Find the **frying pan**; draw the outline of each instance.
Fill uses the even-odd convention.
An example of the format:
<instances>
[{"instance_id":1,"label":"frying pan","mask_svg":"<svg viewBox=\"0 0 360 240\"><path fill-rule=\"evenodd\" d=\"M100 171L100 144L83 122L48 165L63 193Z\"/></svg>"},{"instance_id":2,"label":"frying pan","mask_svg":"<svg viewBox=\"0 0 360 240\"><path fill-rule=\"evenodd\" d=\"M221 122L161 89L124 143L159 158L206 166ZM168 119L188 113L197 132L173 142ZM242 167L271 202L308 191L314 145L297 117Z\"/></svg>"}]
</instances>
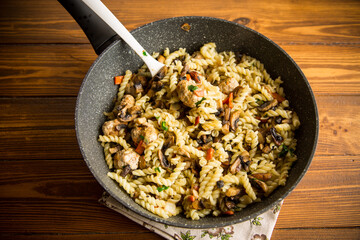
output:
<instances>
[{"instance_id":1,"label":"frying pan","mask_svg":"<svg viewBox=\"0 0 360 240\"><path fill-rule=\"evenodd\" d=\"M122 75L128 69L134 72L143 64L140 59L101 19L79 0L58 0L75 19L82 28L90 41L98 57L90 68L83 81L78 94L75 112L75 125L77 138L81 152L85 161L93 175L106 191L118 201L129 209L151 220L170 225L187 228L208 228L221 227L248 220L266 211L283 199L293 190L306 173L315 152L318 136L319 125L317 108L314 96L309 83L300 69L287 53L271 40L257 32L239 24L220 19L196 16L170 18L150 23L133 30L132 34L148 52L161 52L168 46L172 52L180 48L186 48L191 53L197 50L204 44L210 42L215 42L219 51L237 51L253 57L261 61L270 75L274 78L281 76L287 99L300 118L301 126L295 134L298 141L296 153L298 157L289 174L286 185L275 190L271 195L260 202L253 204L231 216L224 216L214 217L208 216L197 221L188 220L182 214L165 220L144 209L136 203L120 188L118 184L107 176L108 168L104 160L103 149L97 140L101 131L101 127L105 120L103 112L112 110L112 101L117 92L117 88L113 83L113 76ZM192 27L188 33L180 28L183 23L187 23Z\"/></svg>"}]
</instances>

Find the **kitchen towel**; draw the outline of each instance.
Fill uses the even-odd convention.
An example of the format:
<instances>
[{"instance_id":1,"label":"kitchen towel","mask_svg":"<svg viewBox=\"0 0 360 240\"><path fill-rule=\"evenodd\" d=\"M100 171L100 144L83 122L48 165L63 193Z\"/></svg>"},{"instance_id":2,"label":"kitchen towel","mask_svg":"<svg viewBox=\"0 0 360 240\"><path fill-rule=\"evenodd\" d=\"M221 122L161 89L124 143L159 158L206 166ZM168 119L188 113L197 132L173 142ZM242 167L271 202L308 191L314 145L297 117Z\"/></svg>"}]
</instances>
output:
<instances>
[{"instance_id":1,"label":"kitchen towel","mask_svg":"<svg viewBox=\"0 0 360 240\"><path fill-rule=\"evenodd\" d=\"M240 223L224 227L205 229L188 229L166 225L166 224L154 222L126 208L107 193L105 191L99 202L111 209L112 209L118 212L139 224L158 234L166 239L171 240L233 240L270 240L282 203L281 201L272 208L266 212L250 220Z\"/></svg>"}]
</instances>

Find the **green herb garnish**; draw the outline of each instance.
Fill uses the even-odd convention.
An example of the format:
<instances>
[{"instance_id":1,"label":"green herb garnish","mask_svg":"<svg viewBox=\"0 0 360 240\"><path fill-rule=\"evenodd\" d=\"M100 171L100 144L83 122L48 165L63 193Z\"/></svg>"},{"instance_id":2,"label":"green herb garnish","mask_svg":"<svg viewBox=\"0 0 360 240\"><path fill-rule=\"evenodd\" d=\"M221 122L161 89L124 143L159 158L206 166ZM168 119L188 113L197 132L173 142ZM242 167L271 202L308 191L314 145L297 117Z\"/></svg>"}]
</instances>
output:
<instances>
[{"instance_id":1,"label":"green herb garnish","mask_svg":"<svg viewBox=\"0 0 360 240\"><path fill-rule=\"evenodd\" d=\"M289 151L292 158L294 155L294 151L296 151L292 148L289 149Z\"/></svg>"},{"instance_id":2,"label":"green herb garnish","mask_svg":"<svg viewBox=\"0 0 360 240\"><path fill-rule=\"evenodd\" d=\"M166 190L170 187L164 185L159 187L156 189L160 192L164 190Z\"/></svg>"},{"instance_id":3,"label":"green herb garnish","mask_svg":"<svg viewBox=\"0 0 360 240\"><path fill-rule=\"evenodd\" d=\"M188 86L188 90L192 92L193 92L198 89L198 87L193 85L189 85L191 86Z\"/></svg>"},{"instance_id":4,"label":"green herb garnish","mask_svg":"<svg viewBox=\"0 0 360 240\"><path fill-rule=\"evenodd\" d=\"M282 157L286 156L286 155L289 150L287 146L283 144L282 143L283 148L279 155L279 157Z\"/></svg>"},{"instance_id":5,"label":"green herb garnish","mask_svg":"<svg viewBox=\"0 0 360 240\"><path fill-rule=\"evenodd\" d=\"M166 123L164 120L161 124L162 129L165 131L169 130L168 129L167 125L166 127Z\"/></svg>"},{"instance_id":6,"label":"green herb garnish","mask_svg":"<svg viewBox=\"0 0 360 240\"><path fill-rule=\"evenodd\" d=\"M201 104L202 101L207 99L205 97L201 97L203 98L199 101L195 103L197 107L199 104Z\"/></svg>"},{"instance_id":7,"label":"green herb garnish","mask_svg":"<svg viewBox=\"0 0 360 240\"><path fill-rule=\"evenodd\" d=\"M146 138L142 135L140 135L140 138L143 140Z\"/></svg>"},{"instance_id":8,"label":"green herb garnish","mask_svg":"<svg viewBox=\"0 0 360 240\"><path fill-rule=\"evenodd\" d=\"M142 53L144 56L147 56L147 54L145 50L143 50Z\"/></svg>"},{"instance_id":9,"label":"green herb garnish","mask_svg":"<svg viewBox=\"0 0 360 240\"><path fill-rule=\"evenodd\" d=\"M156 167L155 170L155 172L159 172L160 174L161 171L159 167Z\"/></svg>"},{"instance_id":10,"label":"green herb garnish","mask_svg":"<svg viewBox=\"0 0 360 240\"><path fill-rule=\"evenodd\" d=\"M158 116L154 117L158 120L160 117Z\"/></svg>"},{"instance_id":11,"label":"green herb garnish","mask_svg":"<svg viewBox=\"0 0 360 240\"><path fill-rule=\"evenodd\" d=\"M265 102L264 101L257 98L256 99L256 103L259 105L261 105Z\"/></svg>"}]
</instances>

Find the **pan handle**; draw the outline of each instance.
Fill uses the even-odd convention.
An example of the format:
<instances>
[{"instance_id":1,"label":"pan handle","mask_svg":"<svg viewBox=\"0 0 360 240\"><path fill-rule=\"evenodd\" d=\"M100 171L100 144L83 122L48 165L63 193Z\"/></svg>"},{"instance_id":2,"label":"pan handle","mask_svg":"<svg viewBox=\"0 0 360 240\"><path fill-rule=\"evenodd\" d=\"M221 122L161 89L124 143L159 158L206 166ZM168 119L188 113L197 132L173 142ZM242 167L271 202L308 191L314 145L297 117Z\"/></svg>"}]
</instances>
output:
<instances>
[{"instance_id":1,"label":"pan handle","mask_svg":"<svg viewBox=\"0 0 360 240\"><path fill-rule=\"evenodd\" d=\"M82 29L91 43L93 48L98 55L104 50L113 42L121 38L102 20L102 19L81 0L57 0L70 14L76 21Z\"/></svg>"}]
</instances>

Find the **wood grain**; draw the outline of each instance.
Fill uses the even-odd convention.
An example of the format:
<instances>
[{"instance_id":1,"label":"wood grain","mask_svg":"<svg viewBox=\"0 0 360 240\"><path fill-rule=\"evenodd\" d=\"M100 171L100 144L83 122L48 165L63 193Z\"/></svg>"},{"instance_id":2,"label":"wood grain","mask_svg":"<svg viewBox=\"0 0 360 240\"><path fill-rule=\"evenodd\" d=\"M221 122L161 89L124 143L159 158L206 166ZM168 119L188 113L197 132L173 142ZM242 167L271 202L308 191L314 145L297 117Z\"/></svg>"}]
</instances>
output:
<instances>
[{"instance_id":1,"label":"wood grain","mask_svg":"<svg viewBox=\"0 0 360 240\"><path fill-rule=\"evenodd\" d=\"M75 134L74 125L74 120L75 98L30 98L6 99L0 100L0 131L1 129L0 140L0 159L9 160L14 160L19 159L19 149L21 146L21 159L68 159L81 158ZM354 155L359 154L357 147L357 141L353 134L360 132L360 124L356 119L360 119L360 96L326 96L320 95L316 97L319 111L320 133L316 155Z\"/></svg>"},{"instance_id":2,"label":"wood grain","mask_svg":"<svg viewBox=\"0 0 360 240\"><path fill-rule=\"evenodd\" d=\"M207 16L220 18L240 23L260 32L277 42L284 44L311 43L333 44L342 43L359 43L360 37L360 30L359 14L360 4L357 0L349 1L334 1L330 3L326 1L285 1L277 0L270 3L265 0L255 2L250 0L234 1L229 0L223 1L212 0L208 1L192 1L188 0L178 1L148 1L144 0L138 1L112 1L108 0L104 2L124 24L130 30L147 23L161 19L179 16ZM0 11L0 43L88 43L87 39L75 22L57 1L38 0L36 5L27 0L15 1L2 1L2 7Z\"/></svg>"},{"instance_id":3,"label":"wood grain","mask_svg":"<svg viewBox=\"0 0 360 240\"><path fill-rule=\"evenodd\" d=\"M0 97L29 96L76 96L82 81L92 62L97 58L90 45L85 45L32 45L0 46ZM298 63L311 85L313 90L317 94L325 94L329 92L333 94L356 94L360 93L360 84L358 80L360 76L359 61L360 63L360 46L327 46L289 45L283 47L294 59Z\"/></svg>"},{"instance_id":4,"label":"wood grain","mask_svg":"<svg viewBox=\"0 0 360 240\"><path fill-rule=\"evenodd\" d=\"M0 171L0 233L40 233L44 231L42 225L47 223L47 232L68 233L91 232L121 232L126 226L127 232L134 231L146 232L146 230L113 211L104 207L97 202L103 191L89 171L83 160L64 160L43 161L39 160L27 161L23 160L15 161L3 161ZM281 211L276 227L283 228L329 227L356 226L360 219L360 214L358 210L360 206L360 181L358 174L360 167L360 156L319 156L314 159L308 172L298 186L286 199ZM335 217L329 218L329 214ZM36 220L32 217L36 215ZM13 221L8 221L9 217Z\"/></svg>"}]
</instances>

